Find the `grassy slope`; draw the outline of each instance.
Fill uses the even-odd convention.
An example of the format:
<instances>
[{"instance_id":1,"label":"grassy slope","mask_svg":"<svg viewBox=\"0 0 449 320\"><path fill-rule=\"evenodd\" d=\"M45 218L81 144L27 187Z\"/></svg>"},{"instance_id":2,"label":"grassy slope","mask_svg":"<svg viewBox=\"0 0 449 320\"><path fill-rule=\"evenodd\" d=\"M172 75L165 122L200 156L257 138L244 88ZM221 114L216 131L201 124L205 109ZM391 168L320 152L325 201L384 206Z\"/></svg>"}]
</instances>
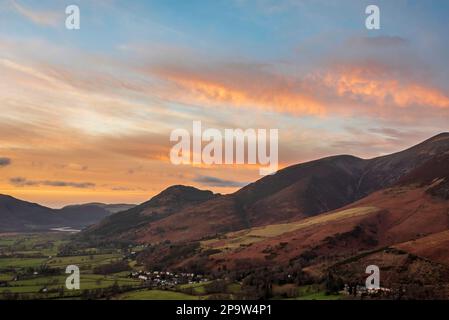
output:
<instances>
[{"instance_id":1,"label":"grassy slope","mask_svg":"<svg viewBox=\"0 0 449 320\"><path fill-rule=\"evenodd\" d=\"M228 249L233 249L237 248L241 245L247 245L261 241L287 233L299 230L305 228L334 221L338 221L350 218L369 214L378 211L378 208L374 207L359 207L322 215L321 215L290 223L274 224L226 234L225 239L215 239L204 241L202 242L202 246L207 248Z\"/></svg>"},{"instance_id":2,"label":"grassy slope","mask_svg":"<svg viewBox=\"0 0 449 320\"><path fill-rule=\"evenodd\" d=\"M137 291L129 292L118 296L117 299L124 300L199 300L200 297L189 295L183 293L170 291L160 290L139 290Z\"/></svg>"}]
</instances>

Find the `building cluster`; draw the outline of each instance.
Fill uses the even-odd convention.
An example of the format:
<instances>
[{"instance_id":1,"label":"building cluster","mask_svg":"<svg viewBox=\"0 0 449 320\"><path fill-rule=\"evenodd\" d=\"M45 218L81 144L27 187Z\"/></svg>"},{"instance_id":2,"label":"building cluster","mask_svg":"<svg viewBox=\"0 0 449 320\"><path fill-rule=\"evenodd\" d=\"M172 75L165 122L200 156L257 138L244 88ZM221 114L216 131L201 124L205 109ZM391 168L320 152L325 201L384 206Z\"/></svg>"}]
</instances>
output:
<instances>
[{"instance_id":1,"label":"building cluster","mask_svg":"<svg viewBox=\"0 0 449 320\"><path fill-rule=\"evenodd\" d=\"M180 273L165 271L144 271L140 270L132 272L129 276L132 278L141 280L150 287L157 288L163 288L168 289L176 287L177 285L188 284L192 284L205 282L210 281L202 275L197 274L193 273Z\"/></svg>"},{"instance_id":2,"label":"building cluster","mask_svg":"<svg viewBox=\"0 0 449 320\"><path fill-rule=\"evenodd\" d=\"M378 287L380 288L367 288L366 286L358 285L350 286L352 285L345 284L344 288L341 292L342 294L356 296L386 296L391 294L392 290L388 288Z\"/></svg>"}]
</instances>

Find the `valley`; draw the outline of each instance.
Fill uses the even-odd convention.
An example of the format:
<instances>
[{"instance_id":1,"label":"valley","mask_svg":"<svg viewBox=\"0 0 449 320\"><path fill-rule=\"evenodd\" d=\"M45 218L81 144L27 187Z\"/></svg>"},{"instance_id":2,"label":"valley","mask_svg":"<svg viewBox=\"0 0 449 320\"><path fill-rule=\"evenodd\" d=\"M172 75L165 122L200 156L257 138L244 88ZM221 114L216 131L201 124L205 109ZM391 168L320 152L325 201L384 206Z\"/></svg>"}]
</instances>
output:
<instances>
[{"instance_id":1,"label":"valley","mask_svg":"<svg viewBox=\"0 0 449 320\"><path fill-rule=\"evenodd\" d=\"M284 168L274 175L265 177L231 194L223 195L189 186L177 185L169 187L138 206L90 204L62 208L63 216L42 207L6 196L0 197L0 225L4 225L0 239L0 293L4 299L319 299L449 299L449 293L449 187L449 133L436 136L408 149L393 154L367 160L344 155L325 158ZM73 291L64 289L65 267L74 264L81 269L81 289ZM379 266L381 290L368 291L365 287L366 269L370 265ZM26 220L33 224L32 232L19 232L12 227ZM64 224L53 226L55 216L60 222L77 221L79 227L63 228ZM104 212L107 207L114 208L114 212Z\"/></svg>"},{"instance_id":2,"label":"valley","mask_svg":"<svg viewBox=\"0 0 449 320\"><path fill-rule=\"evenodd\" d=\"M82 250L67 249L72 239L66 233L57 232L33 234L0 234L0 300L45 299L103 299L126 300L202 300L223 298L228 299L238 299L245 298L245 287L241 282L216 278L211 273L209 278L203 275L182 272L178 273L165 271L143 271L144 267L138 264L134 258L139 251L143 250L143 246L136 246L124 248L86 248ZM291 298L302 299L333 299L342 298L337 295L326 295L322 286L314 286L278 285L272 289L277 299ZM81 269L80 290L68 290L64 284L68 275L64 273L66 265L76 265ZM115 265L119 263L123 265L118 270Z\"/></svg>"}]
</instances>

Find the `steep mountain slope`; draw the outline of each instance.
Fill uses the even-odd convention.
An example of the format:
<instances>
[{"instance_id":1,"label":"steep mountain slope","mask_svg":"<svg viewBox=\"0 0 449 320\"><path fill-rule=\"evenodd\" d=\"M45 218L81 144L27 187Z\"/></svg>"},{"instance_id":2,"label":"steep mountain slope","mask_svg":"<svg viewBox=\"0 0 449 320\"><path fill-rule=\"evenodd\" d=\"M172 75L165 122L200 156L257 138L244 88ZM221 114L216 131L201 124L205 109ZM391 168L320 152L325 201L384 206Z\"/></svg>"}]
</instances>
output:
<instances>
[{"instance_id":1,"label":"steep mountain slope","mask_svg":"<svg viewBox=\"0 0 449 320\"><path fill-rule=\"evenodd\" d=\"M97 204L97 203L67 206L61 209L53 209L36 204L24 201L5 195L0 195L0 232L13 231L44 231L50 228L66 226L70 227L83 228L87 226L98 222L102 219L108 216L120 208L128 208L132 205L125 205L121 204L115 205Z\"/></svg>"},{"instance_id":2,"label":"steep mountain slope","mask_svg":"<svg viewBox=\"0 0 449 320\"><path fill-rule=\"evenodd\" d=\"M246 264L248 268L258 265L276 265L285 264L293 260L298 260L305 264L320 264L323 260L336 261L363 251L395 245L399 248L444 263L449 262L449 252L445 246L449 240L447 233L449 229L449 200L446 193L449 176L449 153L443 153L436 156L405 176L393 186L376 192L356 202L336 211L289 223L269 225L231 233L219 238L201 242L201 247L205 250L214 250L214 255L210 256L209 267L214 268L221 265L231 269Z\"/></svg>"},{"instance_id":3,"label":"steep mountain slope","mask_svg":"<svg viewBox=\"0 0 449 320\"><path fill-rule=\"evenodd\" d=\"M239 209L244 212L251 226L260 225L304 217L311 216L343 206L360 198L363 193L359 189L359 181L367 165L365 160L351 156L334 156L289 167L279 171L276 175L266 177L237 191L234 196Z\"/></svg>"},{"instance_id":4,"label":"steep mountain slope","mask_svg":"<svg viewBox=\"0 0 449 320\"><path fill-rule=\"evenodd\" d=\"M392 185L409 172L421 165L436 155L449 151L449 132L438 135L404 151L368 160L364 160L350 156L335 156L288 167L271 176L264 177L256 182L247 186L236 192L235 196L239 206L246 214L248 220L252 226L283 221L287 219L305 217L336 209L362 198L373 192Z\"/></svg>"},{"instance_id":5,"label":"steep mountain slope","mask_svg":"<svg viewBox=\"0 0 449 320\"><path fill-rule=\"evenodd\" d=\"M170 214L157 214L153 217L142 218L141 212L148 203L138 206L133 213L113 215L99 226L89 230L90 235L125 238L129 237L140 242L157 242L167 240L174 242L190 241L211 237L224 232L277 223L293 221L337 209L361 199L371 193L391 186L403 177L435 156L449 151L449 132L436 136L406 150L393 154L367 160L351 156L336 156L291 166L279 171L274 175L265 177L249 185L230 195L212 197L203 202L178 206L175 201L167 201L163 207Z\"/></svg>"}]
</instances>

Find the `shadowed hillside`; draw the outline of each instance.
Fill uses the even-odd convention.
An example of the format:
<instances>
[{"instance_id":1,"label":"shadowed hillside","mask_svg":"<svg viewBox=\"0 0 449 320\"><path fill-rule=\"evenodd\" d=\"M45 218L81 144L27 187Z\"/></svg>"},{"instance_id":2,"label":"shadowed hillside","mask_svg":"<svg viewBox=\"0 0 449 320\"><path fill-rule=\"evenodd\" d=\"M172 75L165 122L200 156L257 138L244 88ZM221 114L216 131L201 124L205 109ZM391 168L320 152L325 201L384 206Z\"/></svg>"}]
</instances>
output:
<instances>
[{"instance_id":1,"label":"shadowed hillside","mask_svg":"<svg viewBox=\"0 0 449 320\"><path fill-rule=\"evenodd\" d=\"M114 215L89 230L85 235L98 238L109 238L131 239L143 242L155 242L167 240L174 242L203 239L226 232L277 223L293 221L341 208L379 190L392 186L409 173L434 157L449 151L449 134L445 132L404 151L368 160L346 155L330 157L288 167L271 176L265 177L249 185L230 195L205 196L192 202L184 200L181 194L170 197L170 201L156 202L159 198L164 199L170 188L147 202L127 212Z\"/></svg>"},{"instance_id":2,"label":"shadowed hillside","mask_svg":"<svg viewBox=\"0 0 449 320\"><path fill-rule=\"evenodd\" d=\"M0 195L0 232L46 231L51 228L58 227L67 227L82 228L98 222L119 209L124 209L132 207L134 205L119 204L111 205L96 203L67 206L61 209L53 209L36 204L20 200L10 196L4 195Z\"/></svg>"}]
</instances>

